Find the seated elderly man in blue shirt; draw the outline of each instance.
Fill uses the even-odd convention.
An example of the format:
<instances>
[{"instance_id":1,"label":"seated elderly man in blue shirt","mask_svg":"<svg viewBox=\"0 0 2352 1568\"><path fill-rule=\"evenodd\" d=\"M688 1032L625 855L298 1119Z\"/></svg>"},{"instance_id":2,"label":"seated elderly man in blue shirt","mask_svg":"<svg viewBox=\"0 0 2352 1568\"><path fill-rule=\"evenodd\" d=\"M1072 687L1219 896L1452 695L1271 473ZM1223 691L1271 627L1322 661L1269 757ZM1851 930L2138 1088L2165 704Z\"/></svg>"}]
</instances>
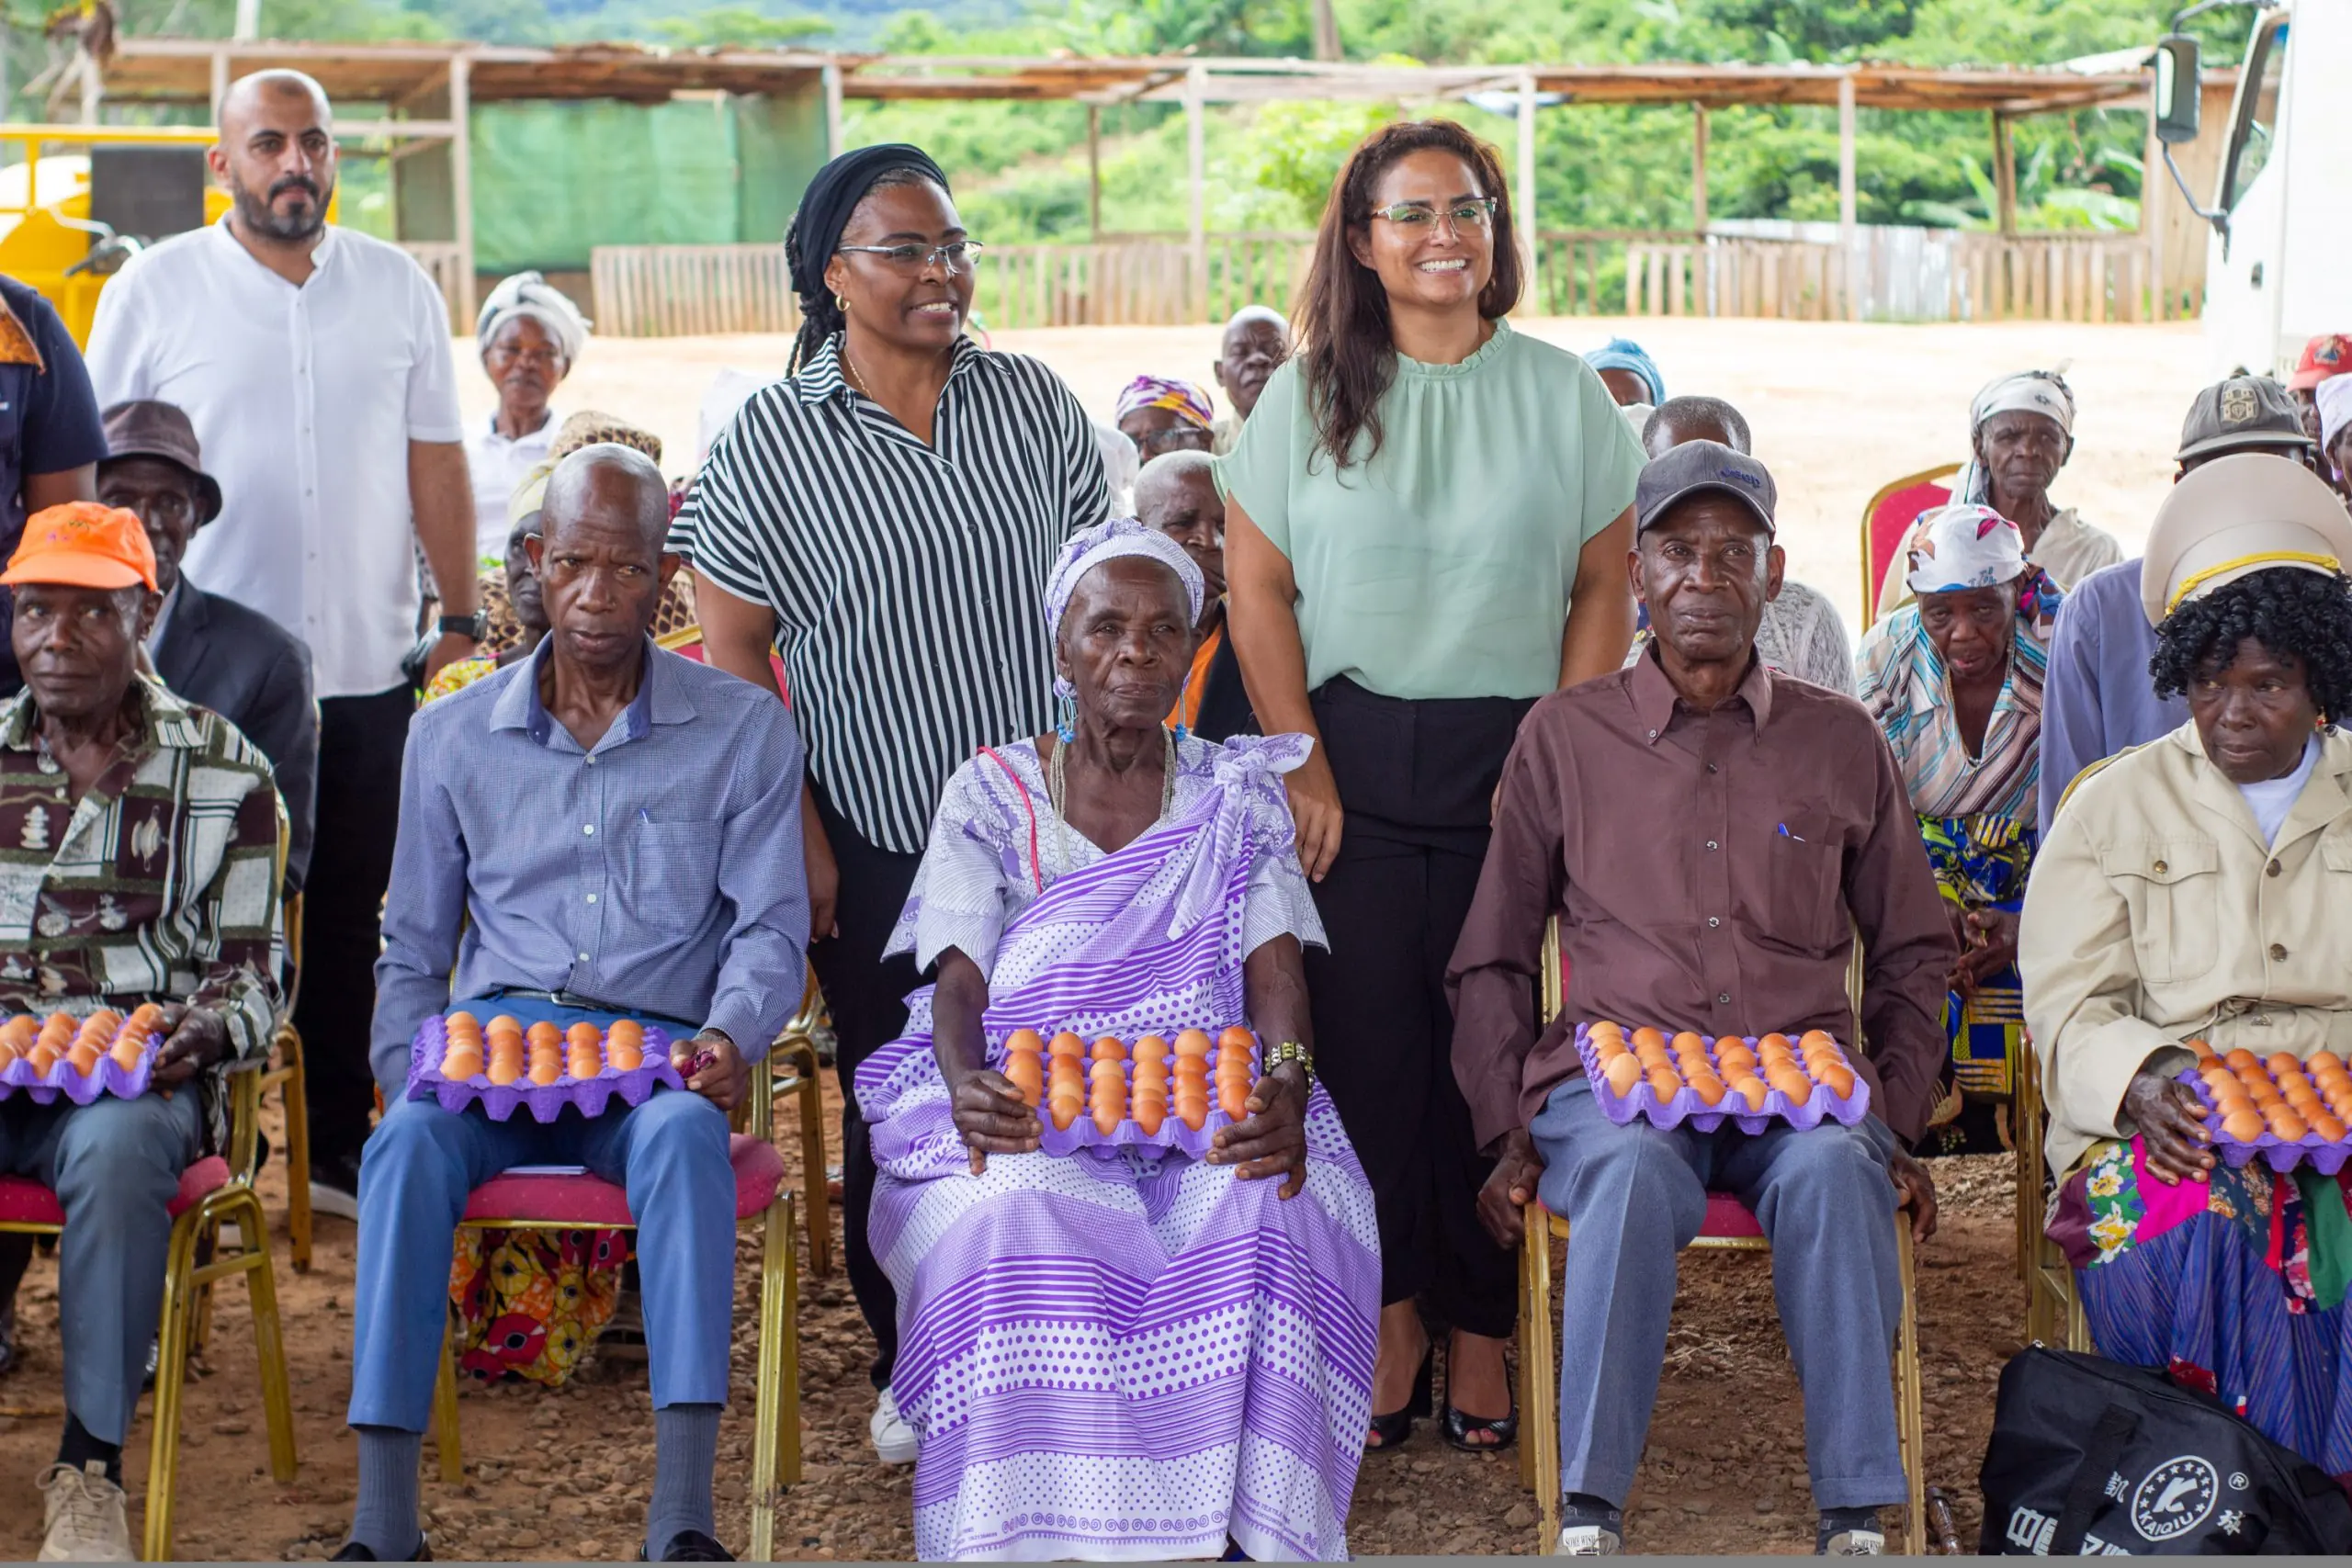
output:
<instances>
[{"instance_id":1,"label":"seated elderly man in blue shirt","mask_svg":"<svg viewBox=\"0 0 2352 1568\"><path fill-rule=\"evenodd\" d=\"M371 1060L389 1111L365 1148L361 1168L351 1424L360 1435L360 1490L345 1561L419 1557L417 1463L441 1349L452 1238L472 1188L518 1164L576 1164L628 1190L639 1253L658 1453L645 1550L652 1560L723 1561L712 1525L711 1485L718 1418L727 1396L736 1213L727 1113L747 1092L749 1070L799 1002L809 916L797 824L803 752L788 713L771 693L654 647L647 634L674 558L661 555L668 512L662 477L641 454L606 444L575 452L548 479L540 537L528 541L552 629L533 657L419 712L406 743L400 825L379 967ZM410 1042L422 1021L448 1009L454 995L469 1010L558 1024L638 1017L671 1030L685 1091L658 1089L641 1104L543 1123L521 1111L504 1122L405 1096Z\"/></svg>"}]
</instances>

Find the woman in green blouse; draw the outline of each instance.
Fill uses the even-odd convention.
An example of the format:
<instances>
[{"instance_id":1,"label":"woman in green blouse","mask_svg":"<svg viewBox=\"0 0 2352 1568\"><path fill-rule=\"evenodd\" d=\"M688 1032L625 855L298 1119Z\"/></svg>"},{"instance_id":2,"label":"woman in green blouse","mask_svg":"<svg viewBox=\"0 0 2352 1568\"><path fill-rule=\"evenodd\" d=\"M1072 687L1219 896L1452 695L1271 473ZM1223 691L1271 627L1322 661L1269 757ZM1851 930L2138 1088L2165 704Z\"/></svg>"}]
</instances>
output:
<instances>
[{"instance_id":1,"label":"woman in green blouse","mask_svg":"<svg viewBox=\"0 0 2352 1568\"><path fill-rule=\"evenodd\" d=\"M1315 736L1316 753L1285 781L1331 950L1309 955L1307 976L1322 1077L1374 1186L1383 1249L1384 1309L1369 1447L1395 1447L1429 1406L1427 1318L1450 1331L1444 1433L1457 1447L1488 1449L1510 1443L1517 1427L1502 1351L1514 1325L1514 1262L1480 1227L1475 1202L1488 1168L1453 1074L1444 972L1481 873L1493 791L1520 719L1542 694L1618 669L1634 632L1627 566L1640 448L1600 378L1574 355L1514 333L1506 321L1522 284L1507 188L1495 151L1450 121L1388 126L1355 151L1325 211L1299 321L1303 350L1272 378L1221 474L1226 489L1229 625L1250 697L1265 732Z\"/></svg>"}]
</instances>

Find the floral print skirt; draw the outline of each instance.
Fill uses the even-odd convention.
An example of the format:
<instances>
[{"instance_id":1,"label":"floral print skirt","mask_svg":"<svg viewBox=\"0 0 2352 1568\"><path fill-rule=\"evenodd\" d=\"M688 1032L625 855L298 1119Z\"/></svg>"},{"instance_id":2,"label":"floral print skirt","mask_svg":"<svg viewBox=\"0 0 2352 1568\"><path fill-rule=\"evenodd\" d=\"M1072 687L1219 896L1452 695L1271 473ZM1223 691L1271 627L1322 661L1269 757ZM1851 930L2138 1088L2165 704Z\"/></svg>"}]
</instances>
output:
<instances>
[{"instance_id":1,"label":"floral print skirt","mask_svg":"<svg viewBox=\"0 0 2352 1568\"><path fill-rule=\"evenodd\" d=\"M616 1230L503 1230L461 1227L458 1233L450 1279L450 1298L461 1319L457 1347L459 1374L488 1382L514 1378L558 1388L566 1382L615 1312L628 1249L628 1232Z\"/></svg>"}]
</instances>

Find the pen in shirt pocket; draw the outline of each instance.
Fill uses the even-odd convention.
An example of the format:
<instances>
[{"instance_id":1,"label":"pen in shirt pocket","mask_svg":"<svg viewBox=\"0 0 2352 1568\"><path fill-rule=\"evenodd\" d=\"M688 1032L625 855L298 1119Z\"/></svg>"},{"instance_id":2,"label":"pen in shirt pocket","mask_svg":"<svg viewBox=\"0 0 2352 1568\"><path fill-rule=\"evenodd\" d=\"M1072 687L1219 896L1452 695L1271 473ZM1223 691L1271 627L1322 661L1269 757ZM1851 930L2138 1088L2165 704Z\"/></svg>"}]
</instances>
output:
<instances>
[{"instance_id":1,"label":"pen in shirt pocket","mask_svg":"<svg viewBox=\"0 0 2352 1568\"><path fill-rule=\"evenodd\" d=\"M1796 842L1807 842L1802 837L1792 832L1784 821L1778 826L1778 835Z\"/></svg>"}]
</instances>

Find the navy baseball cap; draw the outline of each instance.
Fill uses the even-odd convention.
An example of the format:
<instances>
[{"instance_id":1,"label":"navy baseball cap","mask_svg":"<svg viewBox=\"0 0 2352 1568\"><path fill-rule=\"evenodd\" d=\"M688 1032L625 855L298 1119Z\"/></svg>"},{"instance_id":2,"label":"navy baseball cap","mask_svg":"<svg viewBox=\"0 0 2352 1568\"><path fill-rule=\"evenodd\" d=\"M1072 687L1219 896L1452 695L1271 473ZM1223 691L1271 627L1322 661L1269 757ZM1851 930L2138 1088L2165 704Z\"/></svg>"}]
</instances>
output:
<instances>
[{"instance_id":1,"label":"navy baseball cap","mask_svg":"<svg viewBox=\"0 0 2352 1568\"><path fill-rule=\"evenodd\" d=\"M1705 492L1722 492L1741 501L1771 535L1776 533L1777 490L1770 471L1758 459L1717 442L1702 440L1679 444L1648 463L1639 476L1634 502L1638 534L1660 520L1669 509L1690 497Z\"/></svg>"}]
</instances>

